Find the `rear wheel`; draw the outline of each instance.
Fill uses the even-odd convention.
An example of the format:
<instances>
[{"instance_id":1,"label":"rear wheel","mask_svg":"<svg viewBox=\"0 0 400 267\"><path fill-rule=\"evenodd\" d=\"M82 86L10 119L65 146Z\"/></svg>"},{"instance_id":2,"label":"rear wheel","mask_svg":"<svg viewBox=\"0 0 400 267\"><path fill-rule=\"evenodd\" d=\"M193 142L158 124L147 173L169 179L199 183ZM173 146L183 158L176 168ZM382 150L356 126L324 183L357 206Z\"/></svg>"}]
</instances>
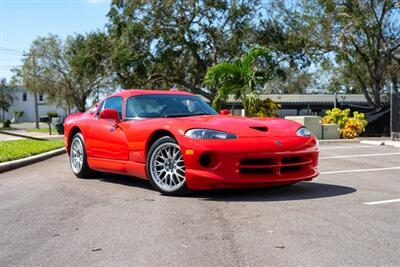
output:
<instances>
[{"instance_id":1,"label":"rear wheel","mask_svg":"<svg viewBox=\"0 0 400 267\"><path fill-rule=\"evenodd\" d=\"M147 161L147 172L151 183L154 188L163 194L168 195L184 195L190 192L186 185L185 166L180 148L175 139L171 137L167 136L159 139L152 145L149 151Z\"/></svg>"},{"instance_id":2,"label":"rear wheel","mask_svg":"<svg viewBox=\"0 0 400 267\"><path fill-rule=\"evenodd\" d=\"M75 176L79 178L89 178L94 177L97 173L96 171L92 170L89 166L87 162L87 158L86 153L84 141L83 137L81 133L76 133L73 137L71 143L70 151L69 155L70 163L71 168Z\"/></svg>"}]
</instances>

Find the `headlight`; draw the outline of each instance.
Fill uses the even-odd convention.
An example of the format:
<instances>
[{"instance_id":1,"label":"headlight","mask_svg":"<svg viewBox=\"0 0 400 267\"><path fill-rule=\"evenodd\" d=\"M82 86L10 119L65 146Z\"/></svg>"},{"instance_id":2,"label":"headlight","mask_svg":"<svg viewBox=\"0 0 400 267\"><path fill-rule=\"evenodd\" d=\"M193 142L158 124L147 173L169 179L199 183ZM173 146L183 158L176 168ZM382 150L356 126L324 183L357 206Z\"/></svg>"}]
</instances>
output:
<instances>
[{"instance_id":1,"label":"headlight","mask_svg":"<svg viewBox=\"0 0 400 267\"><path fill-rule=\"evenodd\" d=\"M304 127L299 128L296 132L296 133L298 136L309 137L312 135L310 131L306 128Z\"/></svg>"},{"instance_id":2,"label":"headlight","mask_svg":"<svg viewBox=\"0 0 400 267\"><path fill-rule=\"evenodd\" d=\"M191 129L186 132L185 135L187 137L195 139L236 139L237 137L236 135L220 131L213 130L207 129Z\"/></svg>"}]
</instances>

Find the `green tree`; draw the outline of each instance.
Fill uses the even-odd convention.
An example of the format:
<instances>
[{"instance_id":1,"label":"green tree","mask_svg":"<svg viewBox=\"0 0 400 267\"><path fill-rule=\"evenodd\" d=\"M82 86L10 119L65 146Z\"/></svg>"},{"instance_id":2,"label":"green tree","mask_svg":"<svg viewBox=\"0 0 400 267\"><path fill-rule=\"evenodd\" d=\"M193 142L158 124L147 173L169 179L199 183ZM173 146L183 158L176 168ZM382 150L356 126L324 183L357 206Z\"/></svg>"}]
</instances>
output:
<instances>
[{"instance_id":1,"label":"green tree","mask_svg":"<svg viewBox=\"0 0 400 267\"><path fill-rule=\"evenodd\" d=\"M206 85L210 88L214 88L217 90L217 94L213 102L213 106L219 111L225 104L227 99L231 94L235 99L239 99L243 102L245 111L247 116L256 116L257 108L253 106L261 103L254 100L258 98L257 96L265 84L278 76L282 76L282 71L279 67L279 63L274 60L271 51L264 47L255 47L251 49L238 60L232 62L223 62L210 67L206 73L205 80Z\"/></svg>"},{"instance_id":2,"label":"green tree","mask_svg":"<svg viewBox=\"0 0 400 267\"><path fill-rule=\"evenodd\" d=\"M315 0L298 0L293 2L279 1L274 2L273 6L278 8L275 13L278 20L294 33L298 33L297 37L303 40L306 52L315 57L328 61L333 61L337 67L341 68L341 75L354 82L355 86L364 94L371 107L378 109L381 105L381 95L389 79L389 70L395 61L400 49L400 2L396 0L329 0L325 1Z\"/></svg>"},{"instance_id":3,"label":"green tree","mask_svg":"<svg viewBox=\"0 0 400 267\"><path fill-rule=\"evenodd\" d=\"M204 0L198 1L171 0L165 1L125 1L113 0L108 15L109 19L108 30L114 47L110 56L110 63L115 73L116 82L124 88L141 87L164 88L170 88L176 85L197 94L201 94L210 99L214 97L216 93L215 88L204 89L203 79L208 67L222 61L236 58L249 48L252 43L256 42L257 33L256 29L260 8L260 0L239 1L229 0L208 1Z\"/></svg>"},{"instance_id":4,"label":"green tree","mask_svg":"<svg viewBox=\"0 0 400 267\"><path fill-rule=\"evenodd\" d=\"M0 108L2 111L2 120L4 123L5 119L5 112L8 112L14 100L12 92L13 87L8 83L7 82L4 78L0 80Z\"/></svg>"},{"instance_id":5,"label":"green tree","mask_svg":"<svg viewBox=\"0 0 400 267\"><path fill-rule=\"evenodd\" d=\"M307 89L313 84L313 73L311 73L306 70L299 70L295 68L283 68L285 75L285 79L276 79L266 84L264 88L264 93L287 94L300 94L307 93Z\"/></svg>"},{"instance_id":6,"label":"green tree","mask_svg":"<svg viewBox=\"0 0 400 267\"><path fill-rule=\"evenodd\" d=\"M328 92L333 93L358 94L362 93L362 92L358 82L354 80L353 75L354 74L350 73L352 69L344 68L341 66L336 67L332 66L330 69L324 72L329 78L328 82L323 85L325 85L323 89Z\"/></svg>"},{"instance_id":7,"label":"green tree","mask_svg":"<svg viewBox=\"0 0 400 267\"><path fill-rule=\"evenodd\" d=\"M48 97L49 101L68 108L75 107L80 111L85 111L87 100L90 98L95 98L99 92L108 90L111 81L106 61L110 45L105 34L98 32L94 32L85 35L77 34L74 36L68 36L65 41L54 35L50 35L46 37L40 37L33 41L31 48L24 58L22 67L18 68L14 70L16 80L26 87L29 90L38 93L45 93Z\"/></svg>"}]
</instances>

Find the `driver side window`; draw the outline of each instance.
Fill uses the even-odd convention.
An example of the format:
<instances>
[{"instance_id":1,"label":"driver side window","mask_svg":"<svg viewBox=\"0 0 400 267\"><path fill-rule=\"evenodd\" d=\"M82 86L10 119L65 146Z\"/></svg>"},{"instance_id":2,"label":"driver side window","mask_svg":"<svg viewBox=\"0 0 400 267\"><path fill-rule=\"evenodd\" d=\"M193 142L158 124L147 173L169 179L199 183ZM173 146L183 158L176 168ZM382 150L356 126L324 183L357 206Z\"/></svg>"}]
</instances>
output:
<instances>
[{"instance_id":1,"label":"driver side window","mask_svg":"<svg viewBox=\"0 0 400 267\"><path fill-rule=\"evenodd\" d=\"M112 97L107 99L106 98L105 103L103 109L113 109L117 110L117 111L119 115L120 120L122 120L122 97Z\"/></svg>"}]
</instances>

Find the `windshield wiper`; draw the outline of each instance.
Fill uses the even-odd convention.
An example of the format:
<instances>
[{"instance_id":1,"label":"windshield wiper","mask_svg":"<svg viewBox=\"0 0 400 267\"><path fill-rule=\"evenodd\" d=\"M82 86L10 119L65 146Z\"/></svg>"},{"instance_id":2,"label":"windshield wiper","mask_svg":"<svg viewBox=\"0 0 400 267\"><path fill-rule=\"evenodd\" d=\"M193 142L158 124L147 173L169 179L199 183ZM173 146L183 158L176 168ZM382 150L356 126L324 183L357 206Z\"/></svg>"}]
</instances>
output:
<instances>
[{"instance_id":1,"label":"windshield wiper","mask_svg":"<svg viewBox=\"0 0 400 267\"><path fill-rule=\"evenodd\" d=\"M194 113L196 114L191 114L191 116L198 116L207 115L211 115L213 114L205 113Z\"/></svg>"},{"instance_id":2,"label":"windshield wiper","mask_svg":"<svg viewBox=\"0 0 400 267\"><path fill-rule=\"evenodd\" d=\"M161 117L167 118L172 117L184 117L192 115L190 114L166 114Z\"/></svg>"},{"instance_id":3,"label":"windshield wiper","mask_svg":"<svg viewBox=\"0 0 400 267\"><path fill-rule=\"evenodd\" d=\"M166 118L173 117L183 117L196 116L207 115L211 115L208 113L196 113L194 114L188 113L184 114L168 114L161 116Z\"/></svg>"}]
</instances>

